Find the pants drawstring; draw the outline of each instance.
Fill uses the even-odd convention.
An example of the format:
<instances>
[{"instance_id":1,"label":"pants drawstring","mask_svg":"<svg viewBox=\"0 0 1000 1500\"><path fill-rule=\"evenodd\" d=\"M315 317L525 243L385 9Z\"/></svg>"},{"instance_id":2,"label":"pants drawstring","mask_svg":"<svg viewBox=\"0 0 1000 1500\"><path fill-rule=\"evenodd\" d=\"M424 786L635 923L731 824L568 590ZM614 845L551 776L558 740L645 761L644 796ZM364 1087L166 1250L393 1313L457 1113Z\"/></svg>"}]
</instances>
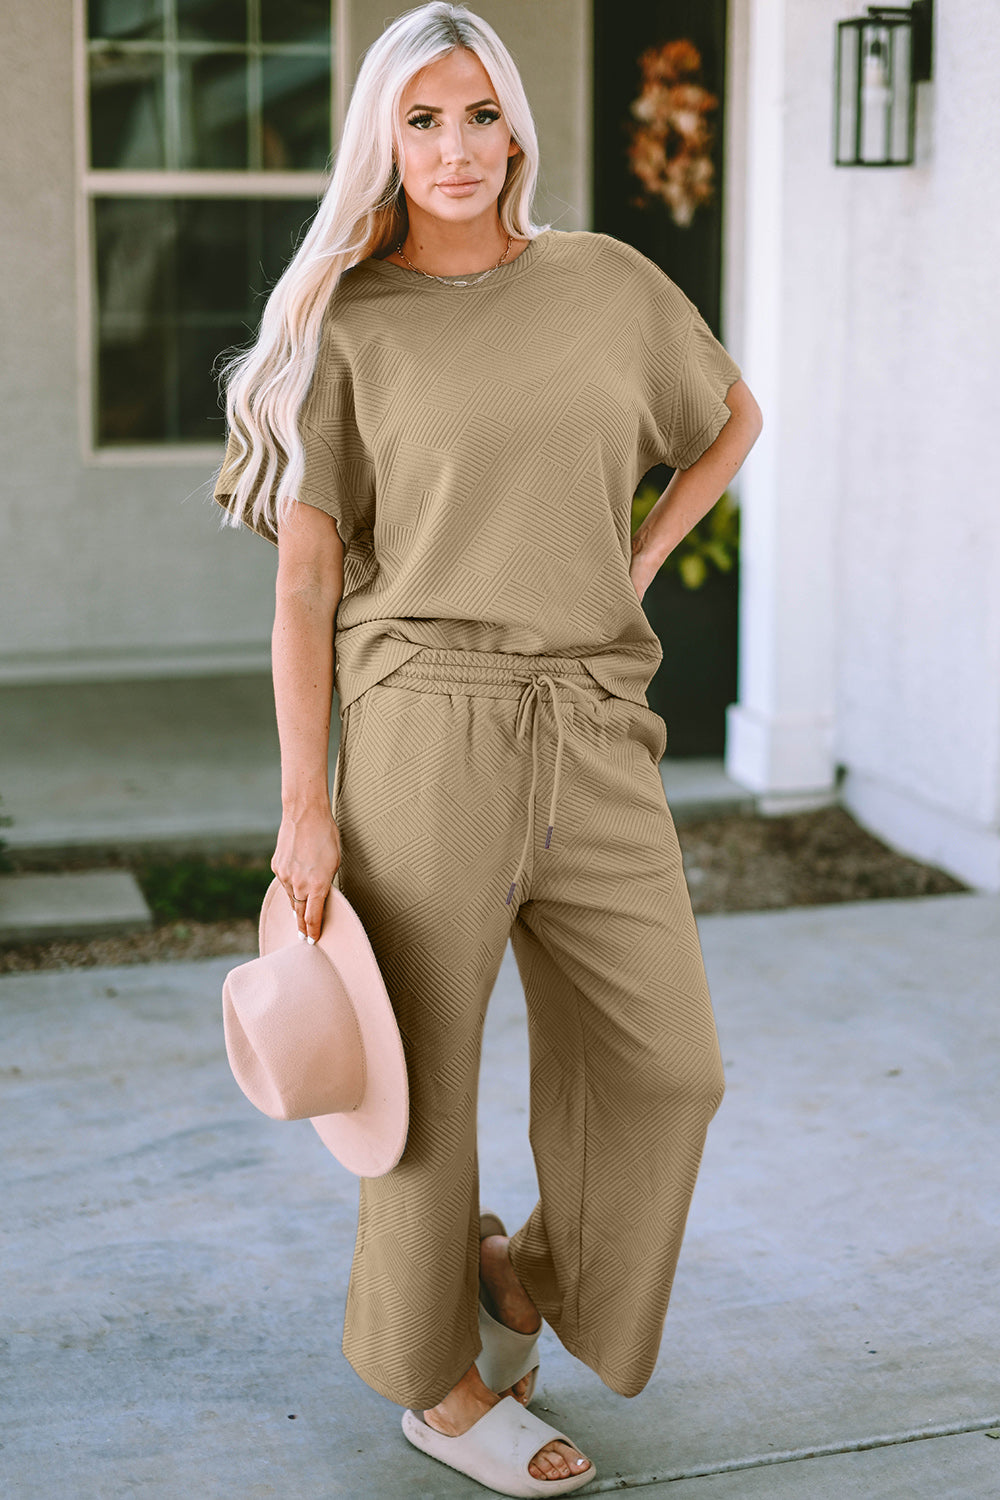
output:
<instances>
[{"instance_id":1,"label":"pants drawstring","mask_svg":"<svg viewBox=\"0 0 1000 1500\"><path fill-rule=\"evenodd\" d=\"M529 717L531 722L532 777L528 800L528 813L524 844L506 899L506 905L511 903L519 879L526 863L532 837L534 801L538 776L537 731L542 683L547 684L557 728L557 742L552 791L544 849L549 849L553 832L560 780L564 742L563 720L560 711L556 689L557 682L578 695L584 703L588 702L588 696L578 683L565 676L554 677L546 673L534 674L526 683L519 700L515 724L517 739L524 739Z\"/></svg>"}]
</instances>

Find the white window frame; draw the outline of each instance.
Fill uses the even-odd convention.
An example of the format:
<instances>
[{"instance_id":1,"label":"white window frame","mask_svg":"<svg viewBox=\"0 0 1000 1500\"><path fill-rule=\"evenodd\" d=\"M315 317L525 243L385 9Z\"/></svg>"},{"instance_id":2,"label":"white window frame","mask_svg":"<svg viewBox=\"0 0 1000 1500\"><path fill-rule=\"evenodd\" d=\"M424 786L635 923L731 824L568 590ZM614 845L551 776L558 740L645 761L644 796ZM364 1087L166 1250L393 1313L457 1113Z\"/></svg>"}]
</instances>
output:
<instances>
[{"instance_id":1,"label":"white window frame","mask_svg":"<svg viewBox=\"0 0 1000 1500\"><path fill-rule=\"evenodd\" d=\"M91 169L89 159L89 79L86 0L74 0L73 14L77 305L76 377L79 445L83 464L96 467L183 465L199 467L220 462L222 443L176 443L99 446L95 441L97 422L97 355L99 335L92 202L95 197L122 196L234 198L320 198L330 182L327 173L315 171L256 171ZM346 69L349 0L331 0L331 151L340 134L350 81Z\"/></svg>"}]
</instances>

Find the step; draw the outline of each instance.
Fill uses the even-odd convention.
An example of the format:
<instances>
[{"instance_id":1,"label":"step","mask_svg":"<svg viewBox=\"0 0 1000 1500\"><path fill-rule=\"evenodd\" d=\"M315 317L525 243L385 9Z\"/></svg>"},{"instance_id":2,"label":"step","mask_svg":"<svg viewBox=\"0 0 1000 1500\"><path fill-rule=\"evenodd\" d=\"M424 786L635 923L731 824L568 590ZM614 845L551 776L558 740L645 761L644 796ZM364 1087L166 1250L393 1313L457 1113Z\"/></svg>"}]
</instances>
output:
<instances>
[{"instance_id":1,"label":"step","mask_svg":"<svg viewBox=\"0 0 1000 1500\"><path fill-rule=\"evenodd\" d=\"M153 926L151 913L135 877L129 871L104 869L61 874L41 874L29 873L0 876L0 943L43 941L61 938L89 938L119 935L148 930Z\"/></svg>"},{"instance_id":2,"label":"step","mask_svg":"<svg viewBox=\"0 0 1000 1500\"><path fill-rule=\"evenodd\" d=\"M672 759L668 756L660 761L660 772L668 804L677 826L709 818L740 814L752 815L757 809L757 799L754 793L727 777L722 758Z\"/></svg>"}]
</instances>

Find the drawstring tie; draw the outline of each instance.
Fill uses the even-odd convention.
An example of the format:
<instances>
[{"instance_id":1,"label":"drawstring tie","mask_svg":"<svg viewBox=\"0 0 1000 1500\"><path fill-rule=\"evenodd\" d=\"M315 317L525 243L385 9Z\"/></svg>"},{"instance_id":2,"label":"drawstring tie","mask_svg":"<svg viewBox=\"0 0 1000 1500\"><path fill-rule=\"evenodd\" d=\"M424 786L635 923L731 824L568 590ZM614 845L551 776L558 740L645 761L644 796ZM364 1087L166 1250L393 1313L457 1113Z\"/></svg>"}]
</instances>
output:
<instances>
[{"instance_id":1,"label":"drawstring tie","mask_svg":"<svg viewBox=\"0 0 1000 1500\"><path fill-rule=\"evenodd\" d=\"M524 843L519 861L506 898L506 905L511 903L518 881L526 863L532 835L534 800L538 777L537 729L539 718L538 706L541 699L540 684L547 683L557 728L557 742L552 791L544 849L549 849L553 832L560 780L564 740L563 725L556 690L557 681L578 695L584 704L588 703L588 696L579 683L568 677L542 673L533 676L526 682L519 700L515 724L517 739L523 739L531 718L532 778L528 801L528 816Z\"/></svg>"}]
</instances>

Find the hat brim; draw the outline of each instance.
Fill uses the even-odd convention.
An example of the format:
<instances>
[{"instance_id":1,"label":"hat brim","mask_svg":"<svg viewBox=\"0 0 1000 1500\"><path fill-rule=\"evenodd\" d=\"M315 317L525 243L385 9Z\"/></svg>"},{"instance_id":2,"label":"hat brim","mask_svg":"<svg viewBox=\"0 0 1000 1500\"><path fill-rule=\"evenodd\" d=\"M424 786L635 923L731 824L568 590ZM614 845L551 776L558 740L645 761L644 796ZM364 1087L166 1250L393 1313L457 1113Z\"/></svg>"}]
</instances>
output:
<instances>
[{"instance_id":1,"label":"hat brim","mask_svg":"<svg viewBox=\"0 0 1000 1500\"><path fill-rule=\"evenodd\" d=\"M332 886L325 905L323 925L317 944L337 971L355 1009L363 1043L365 1063L365 1086L361 1101L353 1111L314 1117L310 1120L324 1144L348 1170L361 1177L381 1177L397 1164L405 1148L409 1119L408 1079L401 1037L386 987L362 922L343 892ZM297 921L283 886L276 878L268 889L261 908L259 934L261 956L298 940Z\"/></svg>"}]
</instances>

